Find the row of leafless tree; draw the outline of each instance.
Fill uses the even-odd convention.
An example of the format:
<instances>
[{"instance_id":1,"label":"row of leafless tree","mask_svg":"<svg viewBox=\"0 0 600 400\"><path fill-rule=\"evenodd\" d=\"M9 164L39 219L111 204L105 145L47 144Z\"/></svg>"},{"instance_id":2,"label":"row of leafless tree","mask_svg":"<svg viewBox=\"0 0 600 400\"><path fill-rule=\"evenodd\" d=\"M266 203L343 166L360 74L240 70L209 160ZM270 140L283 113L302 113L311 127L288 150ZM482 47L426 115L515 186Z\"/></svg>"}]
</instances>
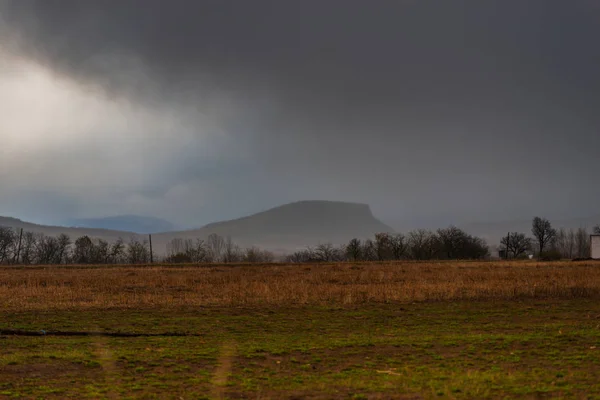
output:
<instances>
[{"instance_id":1,"label":"row of leafless tree","mask_svg":"<svg viewBox=\"0 0 600 400\"><path fill-rule=\"evenodd\" d=\"M435 231L417 230L406 235L381 233L376 235L374 239L363 240L353 239L346 245L321 244L315 247L293 253L285 259L290 262L360 261L377 261L405 259L425 260L434 258L443 259L479 259L489 256L487 244L481 239L474 237L455 227ZM62 234L55 237L29 232L20 233L10 228L0 228L0 264L135 264L148 263L153 258L148 241L132 237L128 243L120 239L113 243L84 236L72 241L68 235ZM274 253L254 247L243 249L234 243L230 237L223 237L212 233L206 240L174 239L168 243L166 257L162 261L171 263L234 262L266 263L275 261Z\"/></svg>"},{"instance_id":2,"label":"row of leafless tree","mask_svg":"<svg viewBox=\"0 0 600 400\"><path fill-rule=\"evenodd\" d=\"M155 255L151 255L151 250L148 241L133 237L127 242L121 239L111 243L101 239L93 239L87 236L80 237L73 242L67 234L61 234L55 237L36 233L19 231L6 227L0 227L0 264L145 264L154 259L159 260ZM167 256L159 261L172 263L229 262L273 262L275 258L271 252L254 247L243 249L234 243L230 237L224 238L213 233L206 240L174 239L167 246Z\"/></svg>"},{"instance_id":3,"label":"row of leafless tree","mask_svg":"<svg viewBox=\"0 0 600 400\"><path fill-rule=\"evenodd\" d=\"M481 259L489 257L489 247L483 239L470 235L458 228L452 226L445 229L438 229L437 231L419 230L412 231L407 234L394 234L382 233L376 234L374 239L369 239L362 241L358 239L353 239L345 245L335 247L330 244L321 244L313 248L309 248L294 253L285 258L289 262L320 262L343 261L381 261L406 259L411 260L446 259Z\"/></svg>"},{"instance_id":4,"label":"row of leafless tree","mask_svg":"<svg viewBox=\"0 0 600 400\"><path fill-rule=\"evenodd\" d=\"M501 248L506 251L507 257L520 258L529 253L534 253L542 258L565 259L588 258L590 255L590 233L584 228L566 230L565 228L557 229L553 228L549 220L539 217L535 217L532 222L532 237L528 237L525 233L517 232L510 232L501 241ZM592 232L595 234L600 234L600 225L594 227Z\"/></svg>"},{"instance_id":5,"label":"row of leafless tree","mask_svg":"<svg viewBox=\"0 0 600 400\"><path fill-rule=\"evenodd\" d=\"M175 263L186 263L219 262L227 263L238 262L263 263L273 262L275 259L274 253L254 247L243 249L232 241L231 237L225 237L215 234L210 234L206 240L196 239L195 241L191 239L183 239L177 238L168 243L166 262Z\"/></svg>"},{"instance_id":6,"label":"row of leafless tree","mask_svg":"<svg viewBox=\"0 0 600 400\"><path fill-rule=\"evenodd\" d=\"M458 228L452 226L438 231L417 230L404 234L379 233L372 239L363 240L353 239L345 245L337 246L327 243L295 252L284 258L288 262L379 261L406 259L411 260L446 259L481 259L489 257L489 247L483 239L470 235ZM153 259L148 241L133 237L127 242L121 239L113 243L84 236L72 241L68 235L49 236L30 232L18 232L11 228L0 227L0 264L147 264ZM590 234L582 228L576 230L554 229L547 219L536 217L532 223L532 238L520 232L512 232L501 240L501 246L510 258L521 258L534 253L543 258L588 258L590 253ZM168 243L166 257L160 261L172 263L233 262L266 263L275 261L274 253L254 247L243 249L234 243L231 238L212 234L206 240L174 239ZM593 232L600 235L600 226L596 226Z\"/></svg>"},{"instance_id":7,"label":"row of leafless tree","mask_svg":"<svg viewBox=\"0 0 600 400\"><path fill-rule=\"evenodd\" d=\"M67 234L61 234L57 236L50 236L38 233L16 231L12 228L0 227L0 264L121 264L125 263L136 264L149 262L151 258L148 242L133 238L127 243L120 239L113 243L98 239L92 239L87 236L80 237L73 242Z\"/></svg>"}]
</instances>

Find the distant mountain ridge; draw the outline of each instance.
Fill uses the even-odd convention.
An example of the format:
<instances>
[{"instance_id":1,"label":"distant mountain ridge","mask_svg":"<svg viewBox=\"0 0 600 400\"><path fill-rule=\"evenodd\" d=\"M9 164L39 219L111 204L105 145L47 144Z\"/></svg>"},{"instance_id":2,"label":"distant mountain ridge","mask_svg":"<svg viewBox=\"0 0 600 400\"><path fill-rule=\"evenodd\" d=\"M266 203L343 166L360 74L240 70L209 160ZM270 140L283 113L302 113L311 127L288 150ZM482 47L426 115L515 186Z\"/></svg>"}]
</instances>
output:
<instances>
[{"instance_id":1,"label":"distant mountain ridge","mask_svg":"<svg viewBox=\"0 0 600 400\"><path fill-rule=\"evenodd\" d=\"M242 247L257 246L279 253L283 253L323 243L343 244L355 237L360 239L371 238L378 232L394 232L393 228L373 216L368 204L314 200L291 203L243 217L209 224L197 229L168 232L153 233L154 250L159 255L166 252L166 244L175 238L190 239L206 239L212 232L224 236L229 236ZM38 225L9 217L0 217L0 226L6 226L49 235L68 234L73 240L84 235L109 241L114 241L121 238L127 241L130 237L147 238L146 232L134 232L126 230ZM522 232L529 236L531 232L531 220L462 224L456 225L469 233L484 238L492 248L496 247L508 231ZM549 219L555 228L587 228L590 233L593 226L600 223L600 215L584 218L560 219ZM396 231L406 233L413 228L400 223L395 226Z\"/></svg>"},{"instance_id":2,"label":"distant mountain ridge","mask_svg":"<svg viewBox=\"0 0 600 400\"><path fill-rule=\"evenodd\" d=\"M362 239L373 237L376 232L393 232L392 228L375 218L372 213L369 206L365 204L333 201L307 200L287 204L245 217L209 224L199 229L176 232L176 236L185 239L204 238L213 233L223 236L229 236L238 244L243 247L258 246L278 253L282 253L322 243L342 244L355 237ZM167 234L160 234L155 237L162 241L171 236Z\"/></svg>"},{"instance_id":3,"label":"distant mountain ridge","mask_svg":"<svg viewBox=\"0 0 600 400\"><path fill-rule=\"evenodd\" d=\"M206 225L201 229L214 229L233 228L239 232L257 228L254 224L258 224L261 228L275 234L286 234L313 233L320 229L325 230L340 229L355 230L359 227L373 232L390 231L394 230L374 217L368 204L331 201L325 201L309 200L290 203L248 216Z\"/></svg>"},{"instance_id":4,"label":"distant mountain ridge","mask_svg":"<svg viewBox=\"0 0 600 400\"><path fill-rule=\"evenodd\" d=\"M176 230L175 225L165 220L159 218L133 215L121 215L119 216L97 218L73 219L66 221L65 225L72 227L104 229L122 231L135 232L141 234L146 234L160 232L168 232Z\"/></svg>"},{"instance_id":5,"label":"distant mountain ridge","mask_svg":"<svg viewBox=\"0 0 600 400\"><path fill-rule=\"evenodd\" d=\"M206 239L212 232L222 236L230 236L235 243L243 247L258 246L278 253L282 253L323 243L343 244L353 238L367 239L379 232L393 232L393 229L373 216L370 208L367 204L331 201L310 200L290 203L245 217L209 224L199 229L169 232L152 233L155 252L161 255L166 251L166 244L175 238L190 239ZM0 218L0 225L13 227L53 235L65 233L74 238L85 235L106 240L113 241L120 237L126 240L133 236L140 237L135 232L93 228L47 226L31 224L12 218Z\"/></svg>"},{"instance_id":6,"label":"distant mountain ridge","mask_svg":"<svg viewBox=\"0 0 600 400\"><path fill-rule=\"evenodd\" d=\"M375 218L367 204L333 201L307 200L287 204L241 218L209 224L199 229L180 232L183 237L201 237L214 233L224 236L231 236L234 241L244 246L255 245L271 249L295 249L326 242L337 244L342 244L355 237L363 239L368 238L379 232L394 232L392 228Z\"/></svg>"},{"instance_id":7,"label":"distant mountain ridge","mask_svg":"<svg viewBox=\"0 0 600 400\"><path fill-rule=\"evenodd\" d=\"M24 221L16 218L0 216L0 226L5 227L10 227L18 230L19 229L36 233L41 233L47 235L57 235L63 233L67 234L74 238L80 236L87 235L91 237L107 239L108 240L116 239L120 237L125 239L131 236L135 236L135 232L108 230L109 229L89 228L80 228L37 224Z\"/></svg>"}]
</instances>

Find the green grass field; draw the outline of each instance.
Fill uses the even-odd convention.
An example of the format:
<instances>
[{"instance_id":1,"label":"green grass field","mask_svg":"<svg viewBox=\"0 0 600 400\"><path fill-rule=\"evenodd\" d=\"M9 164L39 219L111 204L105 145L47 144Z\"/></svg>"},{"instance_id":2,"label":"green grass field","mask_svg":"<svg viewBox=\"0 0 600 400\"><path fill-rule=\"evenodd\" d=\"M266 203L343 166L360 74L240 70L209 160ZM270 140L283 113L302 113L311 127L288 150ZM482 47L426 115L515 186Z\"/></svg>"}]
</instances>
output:
<instances>
[{"instance_id":1,"label":"green grass field","mask_svg":"<svg viewBox=\"0 0 600 400\"><path fill-rule=\"evenodd\" d=\"M142 333L178 332L194 335L183 337L70 337L52 336L32 337L0 335L0 398L156 398L191 399L214 398L345 398L349 399L486 398L600 398L600 303L594 299L550 300L531 299L518 301L432 302L405 304L372 304L345 306L251 307L205 307L166 309L122 310L0 311L0 329L92 331Z\"/></svg>"}]
</instances>

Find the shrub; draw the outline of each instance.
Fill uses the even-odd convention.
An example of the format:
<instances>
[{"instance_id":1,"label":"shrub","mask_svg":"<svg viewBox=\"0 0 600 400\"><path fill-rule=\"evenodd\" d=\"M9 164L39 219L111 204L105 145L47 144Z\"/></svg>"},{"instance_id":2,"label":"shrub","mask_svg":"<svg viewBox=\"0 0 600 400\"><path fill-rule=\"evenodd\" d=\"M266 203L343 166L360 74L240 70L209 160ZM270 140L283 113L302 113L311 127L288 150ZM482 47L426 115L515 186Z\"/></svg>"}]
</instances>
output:
<instances>
[{"instance_id":1,"label":"shrub","mask_svg":"<svg viewBox=\"0 0 600 400\"><path fill-rule=\"evenodd\" d=\"M544 261L557 261L562 259L562 256L560 252L556 250L549 250L543 252L539 254L539 260Z\"/></svg>"}]
</instances>

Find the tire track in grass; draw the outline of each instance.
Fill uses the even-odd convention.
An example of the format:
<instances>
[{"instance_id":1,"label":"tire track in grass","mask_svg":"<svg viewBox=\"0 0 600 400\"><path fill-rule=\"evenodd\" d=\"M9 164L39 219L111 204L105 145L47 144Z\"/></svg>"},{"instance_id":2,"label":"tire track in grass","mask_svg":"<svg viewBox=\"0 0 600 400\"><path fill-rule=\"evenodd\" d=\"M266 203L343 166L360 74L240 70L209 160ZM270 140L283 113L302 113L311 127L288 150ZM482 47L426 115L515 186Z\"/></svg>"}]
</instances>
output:
<instances>
[{"instance_id":1,"label":"tire track in grass","mask_svg":"<svg viewBox=\"0 0 600 400\"><path fill-rule=\"evenodd\" d=\"M104 373L104 383L108 390L105 395L109 399L118 399L119 395L115 390L117 385L120 383L118 379L117 365L116 363L114 354L110 348L108 341L108 337L104 336L92 336L92 345L94 349L94 353Z\"/></svg>"},{"instance_id":2,"label":"tire track in grass","mask_svg":"<svg viewBox=\"0 0 600 400\"><path fill-rule=\"evenodd\" d=\"M225 399L225 391L228 379L231 373L233 366L233 362L236 355L237 349L236 343L232 341L227 341L221 347L220 354L216 364L218 364L215 370L211 381L212 389L212 398L219 399Z\"/></svg>"}]
</instances>

